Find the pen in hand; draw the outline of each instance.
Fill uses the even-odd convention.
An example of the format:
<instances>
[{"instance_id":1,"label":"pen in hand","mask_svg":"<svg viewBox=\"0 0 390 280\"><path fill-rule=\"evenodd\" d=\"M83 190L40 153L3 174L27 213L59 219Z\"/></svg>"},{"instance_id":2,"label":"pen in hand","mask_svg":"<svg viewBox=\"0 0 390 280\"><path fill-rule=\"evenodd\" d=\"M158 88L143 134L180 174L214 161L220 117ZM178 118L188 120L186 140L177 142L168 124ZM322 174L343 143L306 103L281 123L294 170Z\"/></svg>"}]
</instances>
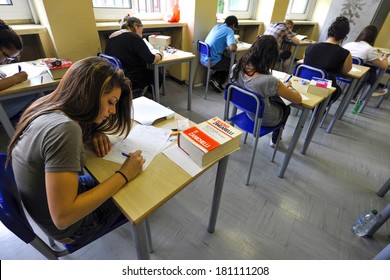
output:
<instances>
[{"instance_id":1,"label":"pen in hand","mask_svg":"<svg viewBox=\"0 0 390 280\"><path fill-rule=\"evenodd\" d=\"M124 156L128 158L132 155L130 154L132 153L128 154L124 152L120 153L123 155L121 156Z\"/></svg>"},{"instance_id":2,"label":"pen in hand","mask_svg":"<svg viewBox=\"0 0 390 280\"><path fill-rule=\"evenodd\" d=\"M18 72L20 73L22 69L21 70L21 65L18 65Z\"/></svg>"},{"instance_id":3,"label":"pen in hand","mask_svg":"<svg viewBox=\"0 0 390 280\"><path fill-rule=\"evenodd\" d=\"M290 75L284 83L286 83L291 79L292 75Z\"/></svg>"}]
</instances>

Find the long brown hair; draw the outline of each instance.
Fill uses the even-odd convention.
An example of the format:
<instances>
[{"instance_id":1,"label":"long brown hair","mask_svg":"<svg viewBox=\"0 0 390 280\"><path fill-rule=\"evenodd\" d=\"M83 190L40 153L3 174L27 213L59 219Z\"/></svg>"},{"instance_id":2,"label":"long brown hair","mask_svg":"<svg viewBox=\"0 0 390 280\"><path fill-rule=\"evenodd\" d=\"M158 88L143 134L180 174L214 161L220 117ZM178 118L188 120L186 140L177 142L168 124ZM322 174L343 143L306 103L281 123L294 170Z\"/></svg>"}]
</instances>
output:
<instances>
[{"instance_id":1,"label":"long brown hair","mask_svg":"<svg viewBox=\"0 0 390 280\"><path fill-rule=\"evenodd\" d=\"M18 141L20 136L26 128L34 119L43 114L51 111L58 110L62 111L69 117L80 124L83 134L83 140L87 141L94 132L102 132L127 136L129 134L131 126L131 114L132 98L130 81L125 76L121 69L116 69L105 59L98 57L90 57L81 60L73 64L65 74L58 86L53 92L39 99L29 106L22 115L18 124L14 135L8 147L8 162L11 158L12 151ZM98 125L94 123L100 112L100 102L102 95L107 94L117 87L121 88L121 97L117 103L116 114L111 116Z\"/></svg>"}]
</instances>

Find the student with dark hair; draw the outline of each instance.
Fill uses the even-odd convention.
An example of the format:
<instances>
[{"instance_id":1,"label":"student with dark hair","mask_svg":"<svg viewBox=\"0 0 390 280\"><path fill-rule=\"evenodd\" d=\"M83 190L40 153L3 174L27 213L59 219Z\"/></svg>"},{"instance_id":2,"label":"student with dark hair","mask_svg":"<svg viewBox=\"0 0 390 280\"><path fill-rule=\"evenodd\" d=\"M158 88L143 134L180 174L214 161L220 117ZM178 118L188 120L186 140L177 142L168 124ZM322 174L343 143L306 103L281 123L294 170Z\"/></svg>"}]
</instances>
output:
<instances>
[{"instance_id":1,"label":"student with dark hair","mask_svg":"<svg viewBox=\"0 0 390 280\"><path fill-rule=\"evenodd\" d=\"M314 44L307 47L304 57L304 63L310 66L322 69L328 72L330 81L332 79L332 86L336 88L336 91L332 94L330 104L331 104L339 98L342 93L341 89L336 82L336 76L340 74L347 74L352 68L352 57L349 51L340 46L340 45L347 36L350 30L348 19L346 17L340 16L335 19L328 29L327 37L326 41Z\"/></svg>"},{"instance_id":2,"label":"student with dark hair","mask_svg":"<svg viewBox=\"0 0 390 280\"><path fill-rule=\"evenodd\" d=\"M234 31L238 29L238 19L234 16L228 16L225 20L223 24L218 24L214 26L204 41L210 46L211 58L211 69L215 70L209 82L215 91L220 93L224 90L223 85L227 80L229 72L230 62L230 57L223 55L227 48L230 52L234 52L237 50L237 46L236 41L234 37Z\"/></svg>"},{"instance_id":3,"label":"student with dark hair","mask_svg":"<svg viewBox=\"0 0 390 280\"><path fill-rule=\"evenodd\" d=\"M377 79L377 75L376 68L387 69L388 67L388 59L389 53L382 53L378 52L378 49L373 47L378 34L377 28L373 25L368 25L362 30L355 41L355 42L346 43L343 47L349 51L353 57L357 57L371 64L369 74L365 76L365 80L363 81L362 86L364 86L364 82L366 82L372 87ZM384 90L379 90L374 94L378 96L383 95L387 93L387 89L382 89Z\"/></svg>"},{"instance_id":4,"label":"student with dark hair","mask_svg":"<svg viewBox=\"0 0 390 280\"><path fill-rule=\"evenodd\" d=\"M133 89L142 89L150 85L154 85L154 77L153 70L148 69L146 65L156 63L162 60L164 53L160 50L154 55L142 38L143 26L142 22L137 17L126 16L122 22L121 29L111 34L108 41L104 52L109 55L114 56L121 61L125 75L130 79ZM160 88L162 83L162 78L160 78Z\"/></svg>"},{"instance_id":5,"label":"student with dark hair","mask_svg":"<svg viewBox=\"0 0 390 280\"><path fill-rule=\"evenodd\" d=\"M285 98L295 104L300 104L302 101L301 95L293 88L290 81L283 83L271 74L272 69L274 68L279 56L279 51L276 39L271 35L263 35L258 37L251 47L239 60L233 69L232 81L243 87L259 94L264 100L265 103L262 126L276 126L280 124L285 124L290 113L290 107L285 105L283 101L279 97ZM270 147L275 147L279 131L275 131L272 135L270 142Z\"/></svg>"},{"instance_id":6,"label":"student with dark hair","mask_svg":"<svg viewBox=\"0 0 390 280\"><path fill-rule=\"evenodd\" d=\"M140 150L127 157L121 167L106 180L98 185L90 175L79 175L83 170L85 162L84 145L90 144L100 158L110 152L111 144L106 133L118 135L125 137L129 134L131 126L131 90L129 81L120 69L114 69L107 60L99 57L90 57L74 63L65 74L58 86L53 92L35 101L22 115L8 149L8 161L11 161L16 181L24 206L32 218L48 236L63 243L70 244L78 244L86 242L91 236L108 228L117 220L121 213L111 199L114 194L141 172L144 161Z\"/></svg>"},{"instance_id":7,"label":"student with dark hair","mask_svg":"<svg viewBox=\"0 0 390 280\"><path fill-rule=\"evenodd\" d=\"M0 64L7 64L15 61L22 50L23 46L21 37L10 27L1 20L0 21ZM2 104L6 112L8 117L11 118L17 114L22 110L35 99L39 96L37 95L33 95L11 99L13 100L2 101ZM28 76L25 71L18 72L11 76L7 77L6 74L0 71L0 91L1 91L19 83L26 81Z\"/></svg>"},{"instance_id":8,"label":"student with dark hair","mask_svg":"<svg viewBox=\"0 0 390 280\"><path fill-rule=\"evenodd\" d=\"M296 44L300 44L300 41L295 35L292 31L294 24L292 20L286 20L283 22L272 22L269 26L264 33L264 35L271 35L275 37L278 43L279 51L279 56L283 61L283 71L287 72L289 66L291 62L291 51L282 49L283 42L288 42Z\"/></svg>"}]
</instances>

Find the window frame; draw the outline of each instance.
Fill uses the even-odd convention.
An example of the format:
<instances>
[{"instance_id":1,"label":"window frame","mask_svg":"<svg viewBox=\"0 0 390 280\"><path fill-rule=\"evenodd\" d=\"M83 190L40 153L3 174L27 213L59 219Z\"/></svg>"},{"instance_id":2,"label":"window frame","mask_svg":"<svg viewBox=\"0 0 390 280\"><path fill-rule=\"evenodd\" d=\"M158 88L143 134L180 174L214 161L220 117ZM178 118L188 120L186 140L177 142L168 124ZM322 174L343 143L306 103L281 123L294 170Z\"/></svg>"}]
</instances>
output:
<instances>
[{"instance_id":1,"label":"window frame","mask_svg":"<svg viewBox=\"0 0 390 280\"><path fill-rule=\"evenodd\" d=\"M217 19L221 19L231 15L235 15L238 19L253 19L255 18L258 2L260 0L248 0L249 2L247 11L241 11L229 10L229 8L231 0L223 0L224 2L224 9L223 13L217 13Z\"/></svg>"},{"instance_id":2,"label":"window frame","mask_svg":"<svg viewBox=\"0 0 390 280\"><path fill-rule=\"evenodd\" d=\"M310 21L316 4L316 0L307 0L308 2L308 4L305 12L303 13L291 13L293 2L298 0L290 0L286 14L286 19L295 20L297 20Z\"/></svg>"}]
</instances>

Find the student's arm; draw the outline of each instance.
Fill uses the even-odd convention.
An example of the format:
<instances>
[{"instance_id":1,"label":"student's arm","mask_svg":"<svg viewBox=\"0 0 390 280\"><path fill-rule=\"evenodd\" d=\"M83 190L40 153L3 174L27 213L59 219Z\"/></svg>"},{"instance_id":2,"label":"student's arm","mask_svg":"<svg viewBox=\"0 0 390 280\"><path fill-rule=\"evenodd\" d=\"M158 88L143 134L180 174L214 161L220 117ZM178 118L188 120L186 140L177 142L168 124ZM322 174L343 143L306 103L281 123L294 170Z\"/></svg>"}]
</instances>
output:
<instances>
[{"instance_id":1,"label":"student's arm","mask_svg":"<svg viewBox=\"0 0 390 280\"><path fill-rule=\"evenodd\" d=\"M1 79L0 80L0 91L1 91L19 83L26 81L28 76L26 72L22 71L22 72L17 73L12 76Z\"/></svg>"},{"instance_id":2,"label":"student's arm","mask_svg":"<svg viewBox=\"0 0 390 280\"><path fill-rule=\"evenodd\" d=\"M112 144L111 143L109 139L105 133L100 132L92 135L91 140L92 145L98 157L103 157L107 155L111 149Z\"/></svg>"},{"instance_id":3,"label":"student's arm","mask_svg":"<svg viewBox=\"0 0 390 280\"><path fill-rule=\"evenodd\" d=\"M294 44L299 45L301 42L301 40L300 40L295 36L291 38L291 40Z\"/></svg>"},{"instance_id":4,"label":"student's arm","mask_svg":"<svg viewBox=\"0 0 390 280\"><path fill-rule=\"evenodd\" d=\"M232 45L228 45L230 46L228 47L231 52L236 52L237 50L237 44L230 44Z\"/></svg>"},{"instance_id":5,"label":"student's arm","mask_svg":"<svg viewBox=\"0 0 390 280\"><path fill-rule=\"evenodd\" d=\"M290 81L286 83L285 84L280 81L279 80L279 85L277 95L286 99L291 102L295 104L299 104L302 102L302 98L300 94L293 88Z\"/></svg>"},{"instance_id":6,"label":"student's arm","mask_svg":"<svg viewBox=\"0 0 390 280\"><path fill-rule=\"evenodd\" d=\"M155 58L153 62L153 64L154 64L162 60L164 56L164 55L163 51L160 50L159 52L155 54Z\"/></svg>"},{"instance_id":7,"label":"student's arm","mask_svg":"<svg viewBox=\"0 0 390 280\"><path fill-rule=\"evenodd\" d=\"M349 54L345 60L342 68L342 72L343 74L347 74L352 68L352 56L349 52Z\"/></svg>"},{"instance_id":8,"label":"student's arm","mask_svg":"<svg viewBox=\"0 0 390 280\"><path fill-rule=\"evenodd\" d=\"M81 219L93 211L108 199L112 197L126 183L126 179L119 173L115 173L105 181L89 190L78 195L78 176L77 172L45 172L46 189L49 209L52 220L58 229L65 229ZM143 158L140 151L138 150L125 160L124 164L119 169L129 181L135 178L142 170L142 166L145 160Z\"/></svg>"},{"instance_id":9,"label":"student's arm","mask_svg":"<svg viewBox=\"0 0 390 280\"><path fill-rule=\"evenodd\" d=\"M379 57L376 59L369 62L371 63L378 67L382 69L387 69L389 65L388 62L388 58L389 54L387 52L386 54L382 54L382 56L380 59Z\"/></svg>"}]
</instances>

